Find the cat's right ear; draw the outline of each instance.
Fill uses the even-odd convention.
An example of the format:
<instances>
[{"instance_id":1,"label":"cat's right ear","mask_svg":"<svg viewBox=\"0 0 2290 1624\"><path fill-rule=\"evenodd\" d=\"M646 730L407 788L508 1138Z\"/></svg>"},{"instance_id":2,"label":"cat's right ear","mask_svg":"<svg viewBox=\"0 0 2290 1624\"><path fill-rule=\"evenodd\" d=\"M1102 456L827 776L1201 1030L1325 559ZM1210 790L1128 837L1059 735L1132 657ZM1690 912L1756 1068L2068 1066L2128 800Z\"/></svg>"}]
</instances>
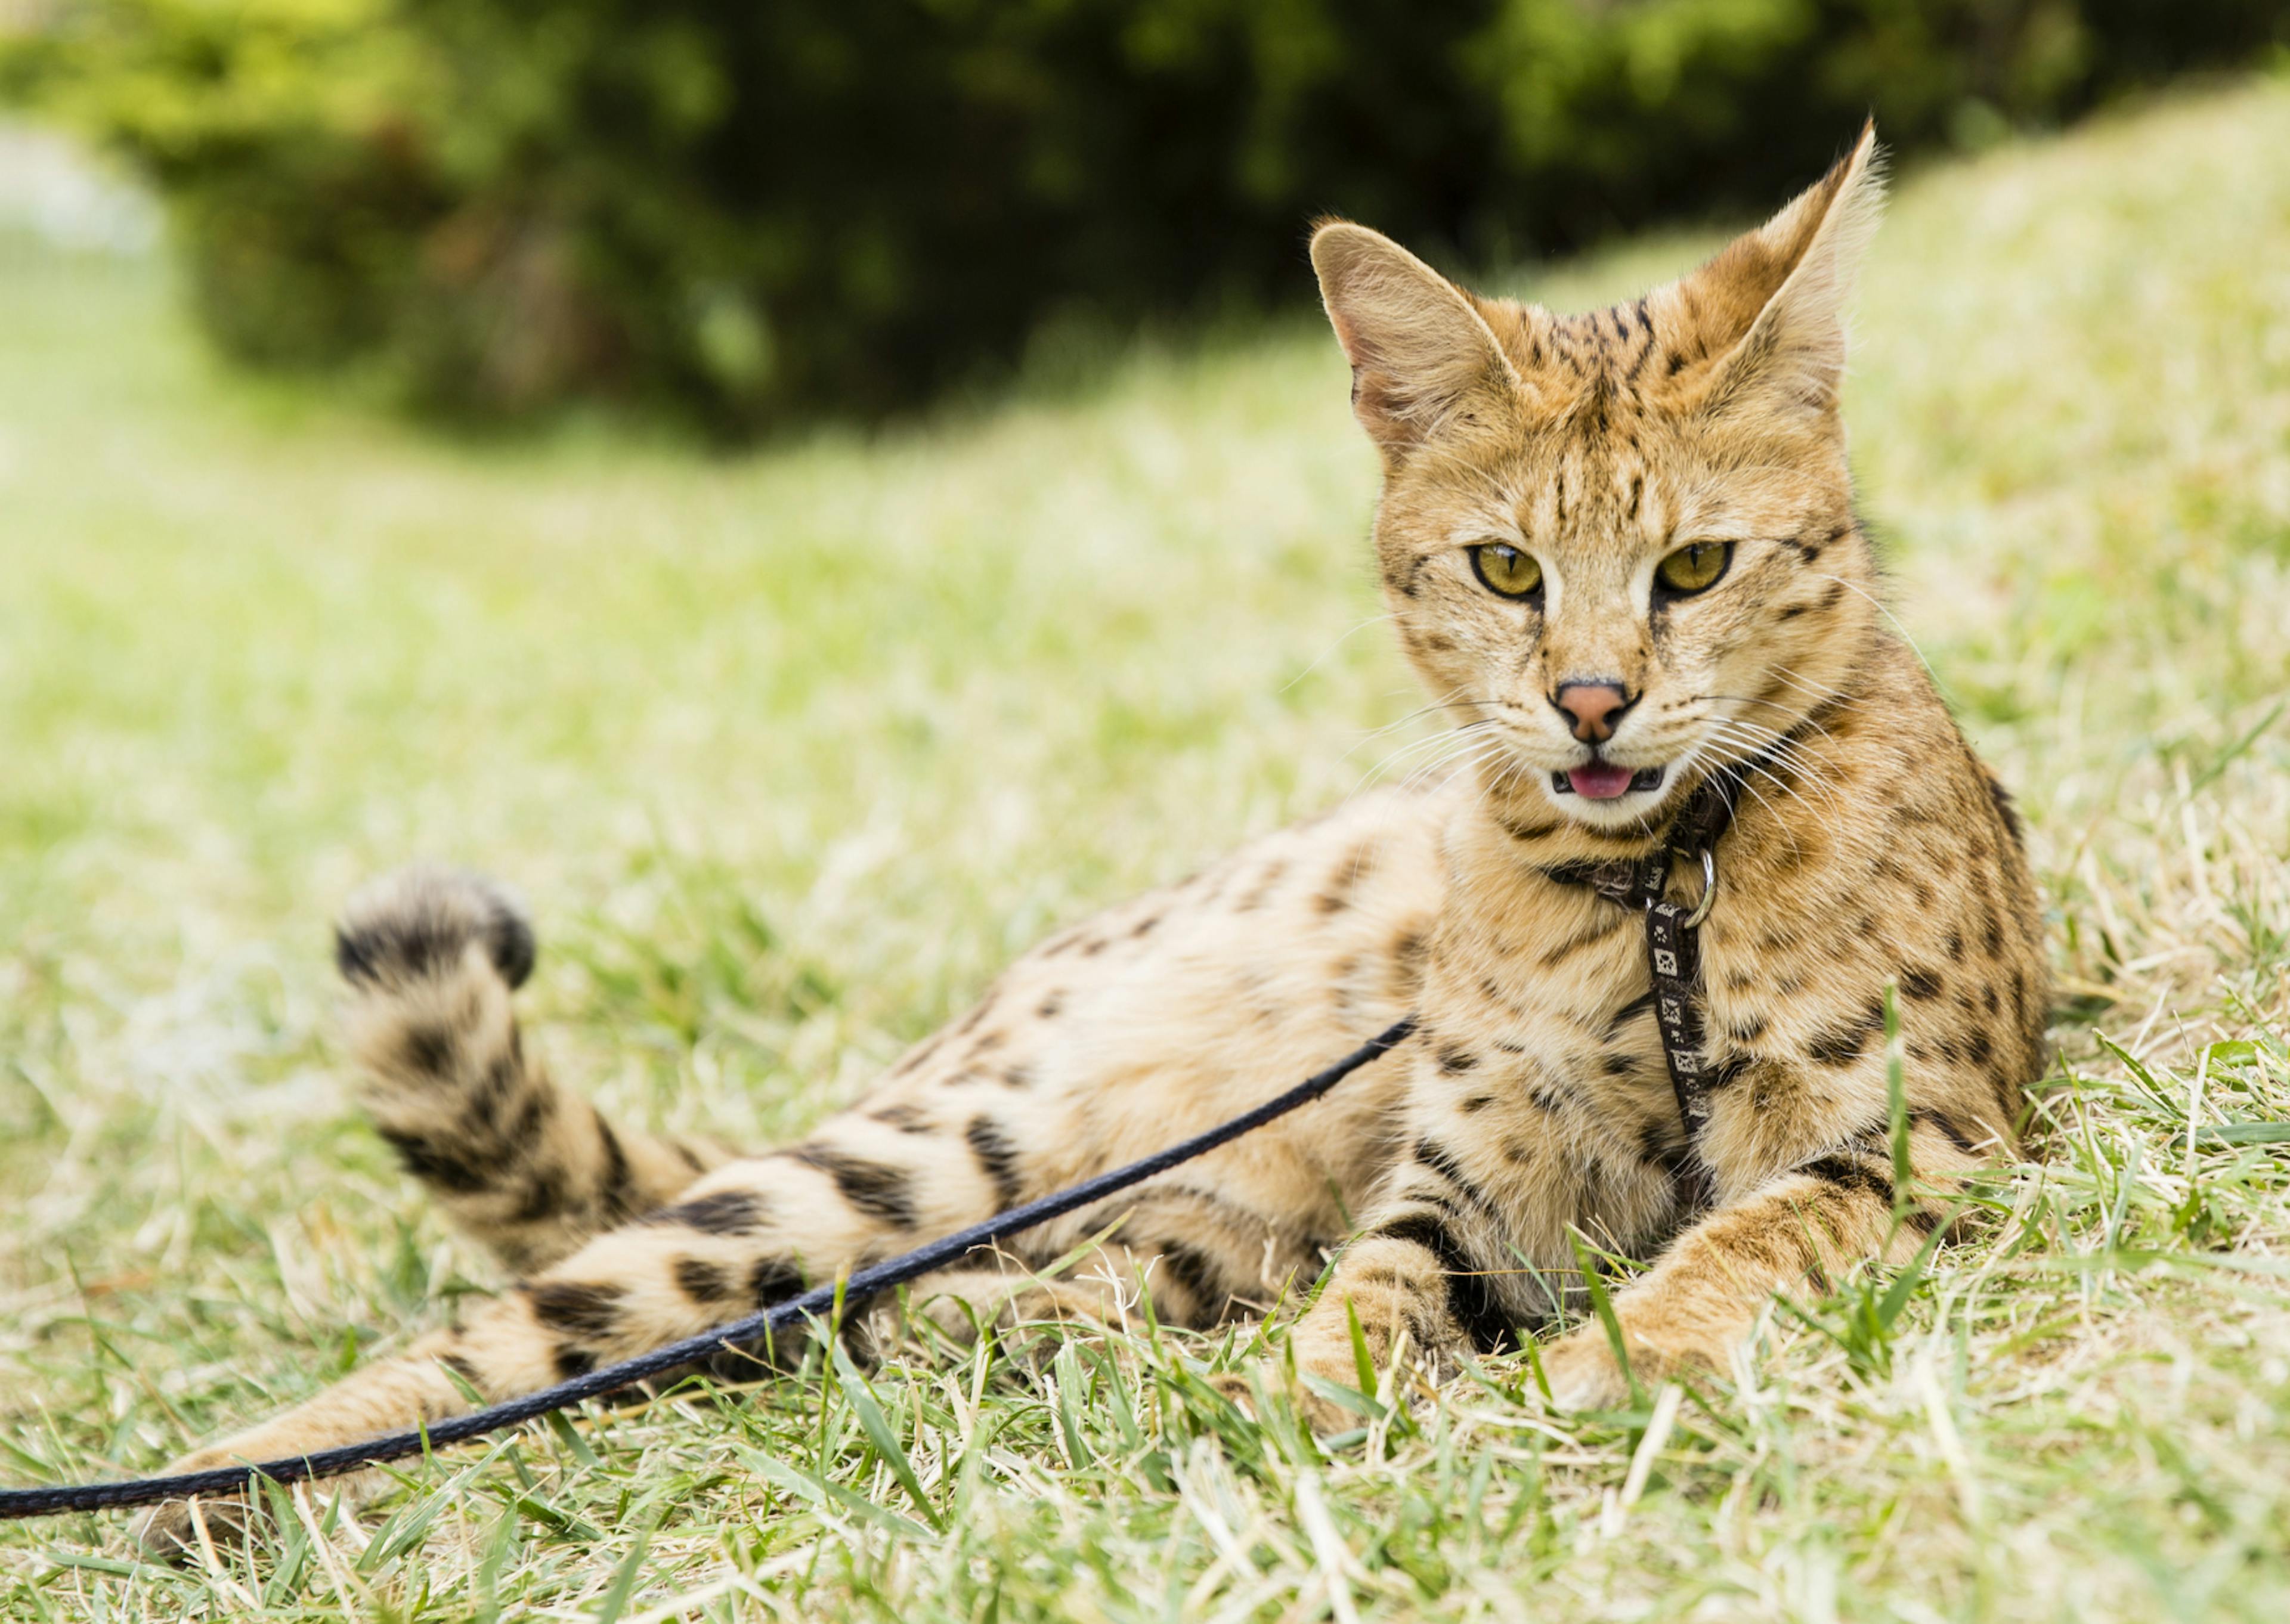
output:
<instances>
[{"instance_id":1,"label":"cat's right ear","mask_svg":"<svg viewBox=\"0 0 2290 1624\"><path fill-rule=\"evenodd\" d=\"M1389 459L1397 460L1455 421L1478 412L1497 410L1518 396L1521 382L1494 335L1466 292L1381 234L1349 222L1331 221L1317 228L1309 249L1328 315L1351 367L1354 414Z\"/></svg>"}]
</instances>

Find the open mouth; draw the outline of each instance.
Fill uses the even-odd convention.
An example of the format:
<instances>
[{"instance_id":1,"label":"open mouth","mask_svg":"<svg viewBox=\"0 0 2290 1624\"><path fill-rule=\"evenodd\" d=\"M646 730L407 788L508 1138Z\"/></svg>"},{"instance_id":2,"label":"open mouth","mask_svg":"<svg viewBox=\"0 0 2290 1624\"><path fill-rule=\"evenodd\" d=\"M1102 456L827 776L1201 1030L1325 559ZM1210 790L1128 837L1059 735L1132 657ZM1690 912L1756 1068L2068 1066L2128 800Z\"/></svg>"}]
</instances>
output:
<instances>
[{"instance_id":1,"label":"open mouth","mask_svg":"<svg viewBox=\"0 0 2290 1624\"><path fill-rule=\"evenodd\" d=\"M1666 770L1662 765L1635 769L1596 759L1570 770L1551 772L1552 790L1557 794L1578 794L1589 800L1611 800L1632 792L1649 791L1661 787Z\"/></svg>"}]
</instances>

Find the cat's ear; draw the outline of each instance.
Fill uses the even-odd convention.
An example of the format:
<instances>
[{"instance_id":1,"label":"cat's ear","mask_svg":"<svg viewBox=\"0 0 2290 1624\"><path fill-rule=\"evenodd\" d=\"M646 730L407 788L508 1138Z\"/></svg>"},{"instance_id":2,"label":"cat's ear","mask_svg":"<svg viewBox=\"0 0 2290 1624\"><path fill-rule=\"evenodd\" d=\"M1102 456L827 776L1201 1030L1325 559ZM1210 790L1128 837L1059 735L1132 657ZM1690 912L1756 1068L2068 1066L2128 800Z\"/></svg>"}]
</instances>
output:
<instances>
[{"instance_id":1,"label":"cat's ear","mask_svg":"<svg viewBox=\"0 0 2290 1624\"><path fill-rule=\"evenodd\" d=\"M1761 228L1742 236L1673 290L1708 361L1701 371L1701 406L1709 412L1835 413L1846 360L1847 316L1856 274L1881 214L1884 166L1871 121L1848 155Z\"/></svg>"},{"instance_id":2,"label":"cat's ear","mask_svg":"<svg viewBox=\"0 0 2290 1624\"><path fill-rule=\"evenodd\" d=\"M1478 410L1497 410L1517 396L1520 386L1516 371L1469 294L1381 234L1349 222L1333 221L1317 228L1309 250L1329 316L1351 367L1353 407L1359 422L1389 458L1402 458L1451 423Z\"/></svg>"}]
</instances>

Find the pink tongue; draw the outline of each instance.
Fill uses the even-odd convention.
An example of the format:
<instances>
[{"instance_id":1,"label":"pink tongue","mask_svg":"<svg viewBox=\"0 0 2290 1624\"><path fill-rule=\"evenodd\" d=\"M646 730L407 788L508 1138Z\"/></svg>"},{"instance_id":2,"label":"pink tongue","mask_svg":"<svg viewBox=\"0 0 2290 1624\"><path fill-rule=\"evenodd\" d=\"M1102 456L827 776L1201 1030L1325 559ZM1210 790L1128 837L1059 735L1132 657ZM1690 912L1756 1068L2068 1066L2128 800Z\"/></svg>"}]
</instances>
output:
<instances>
[{"instance_id":1,"label":"pink tongue","mask_svg":"<svg viewBox=\"0 0 2290 1624\"><path fill-rule=\"evenodd\" d=\"M1618 797L1627 792L1635 775L1632 768L1600 762L1569 770L1568 778L1574 791L1586 798L1602 800Z\"/></svg>"}]
</instances>

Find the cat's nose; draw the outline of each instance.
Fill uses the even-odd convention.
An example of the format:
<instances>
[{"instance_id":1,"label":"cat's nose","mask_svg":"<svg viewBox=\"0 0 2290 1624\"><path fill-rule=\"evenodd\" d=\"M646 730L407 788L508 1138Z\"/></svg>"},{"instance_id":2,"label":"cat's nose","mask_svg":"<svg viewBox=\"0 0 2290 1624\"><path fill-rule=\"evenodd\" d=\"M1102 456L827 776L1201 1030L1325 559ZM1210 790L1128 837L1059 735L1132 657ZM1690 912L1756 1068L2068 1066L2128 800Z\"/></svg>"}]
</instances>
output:
<instances>
[{"instance_id":1,"label":"cat's nose","mask_svg":"<svg viewBox=\"0 0 2290 1624\"><path fill-rule=\"evenodd\" d=\"M1611 740L1623 713L1635 702L1620 684L1602 679L1565 681L1558 685L1550 702L1570 719L1573 736L1581 742L1592 743Z\"/></svg>"}]
</instances>

